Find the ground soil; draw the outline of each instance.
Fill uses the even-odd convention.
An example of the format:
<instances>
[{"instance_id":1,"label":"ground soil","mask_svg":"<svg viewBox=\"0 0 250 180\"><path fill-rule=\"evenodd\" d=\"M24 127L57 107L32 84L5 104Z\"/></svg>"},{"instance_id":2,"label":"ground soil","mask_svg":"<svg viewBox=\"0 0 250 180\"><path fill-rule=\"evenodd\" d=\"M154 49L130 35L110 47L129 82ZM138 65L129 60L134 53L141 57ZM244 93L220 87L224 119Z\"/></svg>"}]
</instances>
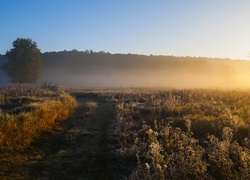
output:
<instances>
[{"instance_id":1,"label":"ground soil","mask_svg":"<svg viewBox=\"0 0 250 180\"><path fill-rule=\"evenodd\" d=\"M116 141L112 134L112 125L115 121L115 105L104 97L97 94L84 92L86 93L77 93L73 94L76 98L78 102L78 107L73 115L69 119L64 122L60 122L53 130L53 131L44 135L42 139L35 141L31 147L23 153L23 158L26 158L20 166L13 169L6 174L7 179L49 179L85 179L89 180L108 179L123 179L117 165L118 160L114 152ZM97 103L97 107L92 109L85 105L89 102L93 102Z\"/></svg>"}]
</instances>

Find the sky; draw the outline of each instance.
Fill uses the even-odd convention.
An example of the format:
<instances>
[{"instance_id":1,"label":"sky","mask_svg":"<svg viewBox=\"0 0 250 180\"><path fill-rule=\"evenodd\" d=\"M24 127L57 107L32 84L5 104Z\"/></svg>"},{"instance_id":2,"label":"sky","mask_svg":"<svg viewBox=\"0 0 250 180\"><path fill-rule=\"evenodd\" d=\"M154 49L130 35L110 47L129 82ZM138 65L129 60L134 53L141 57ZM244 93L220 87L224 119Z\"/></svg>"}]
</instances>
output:
<instances>
[{"instance_id":1,"label":"sky","mask_svg":"<svg viewBox=\"0 0 250 180\"><path fill-rule=\"evenodd\" d=\"M187 56L220 58L243 59L249 59L250 47L250 0L136 0L26 0L0 0L0 54L4 54L12 48L12 42L17 38L30 38L37 43L38 48L43 52L70 50L75 49L79 51L92 50L95 52L103 51L113 53L130 53L134 54Z\"/></svg>"}]
</instances>

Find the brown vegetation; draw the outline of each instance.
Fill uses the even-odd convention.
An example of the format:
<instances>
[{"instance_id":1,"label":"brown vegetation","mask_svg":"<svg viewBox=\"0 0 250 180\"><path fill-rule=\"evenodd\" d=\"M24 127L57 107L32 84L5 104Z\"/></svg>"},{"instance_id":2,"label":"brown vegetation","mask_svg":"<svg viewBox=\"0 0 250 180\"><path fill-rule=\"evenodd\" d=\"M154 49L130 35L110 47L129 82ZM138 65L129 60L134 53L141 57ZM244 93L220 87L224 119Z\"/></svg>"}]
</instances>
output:
<instances>
[{"instance_id":1,"label":"brown vegetation","mask_svg":"<svg viewBox=\"0 0 250 180\"><path fill-rule=\"evenodd\" d=\"M99 177L98 172L103 177L119 179L249 179L250 175L250 112L250 91L236 90L196 89L189 90L143 89L92 89L78 90L74 93L79 103L79 107L71 123L74 124L61 139L57 139L57 145L63 142L62 146L46 151L56 155L47 154L41 157L35 153L34 158L39 161L32 165L22 166L17 173L25 169L32 175L32 168L38 169L42 166L49 174L43 174L39 172L34 176L28 177L64 177L60 168L64 168L65 173L78 177ZM47 95L42 98L37 96L31 100L31 109L27 105L21 112L31 112L38 109L42 117L50 118L52 113L46 113L49 105L38 108L40 102L45 103L50 100L53 104L63 97L51 92L60 91L59 89L46 85L46 90L40 90ZM21 114L17 105L20 101L24 104L28 100L24 98L14 99L10 102L17 102L15 108L10 108L12 103L1 106L2 110L16 115ZM62 156L71 160L66 162L63 158L58 159L57 153L67 153ZM9 167L3 170L7 175L11 167L18 167L12 165L10 160ZM58 168L51 168L56 163ZM31 93L38 92L31 89ZM52 163L47 167L47 162ZM23 156L20 160L25 161ZM47 90L51 88L56 91ZM51 160L51 156L56 158ZM28 116L24 118L29 120ZM48 149L54 146L50 145ZM18 164L26 164L21 162Z\"/></svg>"},{"instance_id":2,"label":"brown vegetation","mask_svg":"<svg viewBox=\"0 0 250 180\"><path fill-rule=\"evenodd\" d=\"M55 122L67 119L72 112L76 106L76 102L74 98L65 93L61 91L53 91L48 87L44 88L33 86L29 86L24 85L20 86L16 86L2 87L0 90L1 94L0 99L0 110L1 108L0 117L0 148L2 151L11 150L21 150L30 145L33 139L40 137L39 136L42 132L51 130Z\"/></svg>"},{"instance_id":3,"label":"brown vegetation","mask_svg":"<svg viewBox=\"0 0 250 180\"><path fill-rule=\"evenodd\" d=\"M250 175L250 148L249 144L250 132L250 115L249 111L250 107L250 91L229 90L228 91L216 90L156 90L142 89L133 91L129 93L124 92L113 95L113 99L117 104L117 114L116 137L117 135L121 146L117 150L118 155L122 160L129 159L134 162L134 166L123 168L125 170L134 172L127 176L131 179L249 179Z\"/></svg>"}]
</instances>

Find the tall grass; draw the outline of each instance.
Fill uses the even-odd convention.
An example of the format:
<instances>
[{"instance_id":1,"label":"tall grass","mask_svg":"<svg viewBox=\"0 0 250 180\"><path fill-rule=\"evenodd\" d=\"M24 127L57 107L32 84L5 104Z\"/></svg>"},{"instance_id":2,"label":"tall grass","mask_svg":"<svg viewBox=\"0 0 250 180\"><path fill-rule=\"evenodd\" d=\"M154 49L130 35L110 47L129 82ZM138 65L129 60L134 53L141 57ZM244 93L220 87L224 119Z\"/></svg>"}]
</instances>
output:
<instances>
[{"instance_id":1,"label":"tall grass","mask_svg":"<svg viewBox=\"0 0 250 180\"><path fill-rule=\"evenodd\" d=\"M61 121L67 119L77 105L76 100L68 94L64 93L64 92L57 89L51 91L48 87L44 88L34 86L22 85L20 86L15 86L1 87L0 90L0 150L4 151L9 150L21 150L29 146L32 141L39 136L42 132L51 130L56 120L57 121Z\"/></svg>"},{"instance_id":2,"label":"tall grass","mask_svg":"<svg viewBox=\"0 0 250 180\"><path fill-rule=\"evenodd\" d=\"M226 91L220 90L203 89L191 90L165 90L167 91L141 89L129 93L125 92L121 92L113 94L112 98L117 105L117 121L115 134L120 142L116 151L120 159L131 159L130 163L126 165L130 167L131 174L127 174L128 179L250 179L250 113L250 91L230 90ZM128 172L128 168L123 169Z\"/></svg>"}]
</instances>

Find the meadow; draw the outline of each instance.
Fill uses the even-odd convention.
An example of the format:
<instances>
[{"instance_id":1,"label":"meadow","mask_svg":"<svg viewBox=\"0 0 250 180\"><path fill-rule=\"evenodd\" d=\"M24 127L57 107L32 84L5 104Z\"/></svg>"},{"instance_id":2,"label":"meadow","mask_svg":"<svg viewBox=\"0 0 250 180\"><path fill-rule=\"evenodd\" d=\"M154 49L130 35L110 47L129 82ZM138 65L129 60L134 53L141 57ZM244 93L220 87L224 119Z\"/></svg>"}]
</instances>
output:
<instances>
[{"instance_id":1,"label":"meadow","mask_svg":"<svg viewBox=\"0 0 250 180\"><path fill-rule=\"evenodd\" d=\"M104 179L191 179L250 179L250 91L237 89L226 90L220 89L183 89L137 88L105 88L85 89L67 88L65 91L57 87L46 84L40 87L23 85L15 86L1 87L0 106L1 110L0 139L1 156L3 177L9 176L10 167L18 169L12 177L45 178L90 178L97 177L98 173L102 175ZM37 149L46 149L45 154L38 152L32 142L40 139L44 132L52 132L56 122L66 120L72 126L65 126L60 135L52 141L45 139L45 145L39 143L38 146L46 146ZM18 154L19 165L11 165L13 154L8 152L21 152L26 155ZM31 151L35 151L31 158L30 152L25 154L27 147ZM41 166L46 173L42 175ZM76 107L76 112L70 117ZM3 166L4 162L9 166Z\"/></svg>"},{"instance_id":2,"label":"meadow","mask_svg":"<svg viewBox=\"0 0 250 180\"><path fill-rule=\"evenodd\" d=\"M168 90L146 89L132 89L112 95L112 99L116 104L116 110L117 124L114 132L119 142L120 147L116 149L118 156L126 162L128 166L124 167L124 171L131 172L129 179L250 179L250 127L250 92L241 90L196 89L190 90ZM128 162L135 162L133 166Z\"/></svg>"},{"instance_id":3,"label":"meadow","mask_svg":"<svg viewBox=\"0 0 250 180\"><path fill-rule=\"evenodd\" d=\"M33 140L38 138L43 132L51 130L56 121L61 121L67 119L73 111L77 105L75 99L55 86L51 86L50 84L44 84L43 86L17 85L0 87L0 151L13 151L22 150L29 146Z\"/></svg>"}]
</instances>

